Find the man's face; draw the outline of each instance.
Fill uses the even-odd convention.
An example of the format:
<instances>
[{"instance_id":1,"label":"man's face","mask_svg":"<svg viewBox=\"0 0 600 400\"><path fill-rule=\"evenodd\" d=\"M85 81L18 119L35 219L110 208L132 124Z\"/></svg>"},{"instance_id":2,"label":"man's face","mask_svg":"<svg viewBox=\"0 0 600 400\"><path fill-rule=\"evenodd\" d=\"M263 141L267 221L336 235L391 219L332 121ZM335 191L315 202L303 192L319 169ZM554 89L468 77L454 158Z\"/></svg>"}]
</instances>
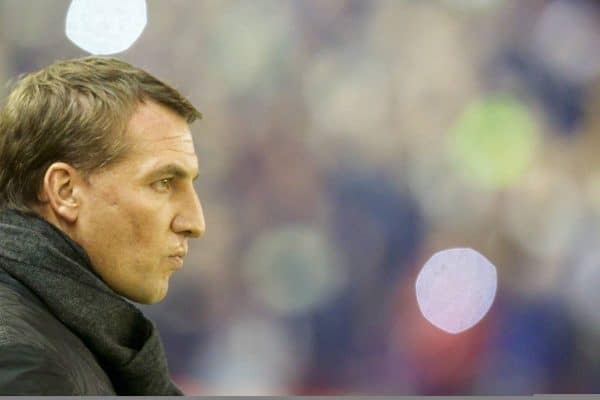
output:
<instances>
[{"instance_id":1,"label":"man's face","mask_svg":"<svg viewBox=\"0 0 600 400\"><path fill-rule=\"evenodd\" d=\"M96 271L108 285L118 293L138 303L152 304L161 300L166 296L170 275L181 266L181 261L188 249L187 238L200 236L204 233L205 225L202 208L192 183L198 172L198 164L189 127L185 120L171 110L151 101L139 106L129 123L127 135L134 147L124 158L105 170L91 175L88 184L82 190L83 200L78 217L76 239L86 250Z\"/></svg>"}]
</instances>

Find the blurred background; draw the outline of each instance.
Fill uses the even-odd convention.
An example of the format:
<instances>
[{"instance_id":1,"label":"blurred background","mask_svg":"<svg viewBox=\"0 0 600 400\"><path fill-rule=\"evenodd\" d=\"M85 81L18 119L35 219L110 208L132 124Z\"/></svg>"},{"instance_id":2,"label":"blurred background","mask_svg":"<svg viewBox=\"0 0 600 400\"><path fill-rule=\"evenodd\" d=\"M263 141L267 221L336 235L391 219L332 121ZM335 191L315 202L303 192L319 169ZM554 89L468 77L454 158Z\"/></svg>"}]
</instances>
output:
<instances>
[{"instance_id":1,"label":"blurred background","mask_svg":"<svg viewBox=\"0 0 600 400\"><path fill-rule=\"evenodd\" d=\"M170 293L162 303L141 308L160 328L174 380L190 395L375 394L467 394L600 393L600 156L600 2L581 0L251 0L149 0L147 27L137 42L119 57L147 70L181 90L205 115L193 128L201 172L197 187L208 225L204 238L192 242L185 268L172 277ZM482 322L462 334L450 335L432 326L420 313L415 296L415 276L434 252L451 247L470 247L484 254L498 269L498 291L494 304ZM68 0L40 1L0 0L0 97L7 95L9 80L58 60L88 55L64 36Z\"/></svg>"}]
</instances>

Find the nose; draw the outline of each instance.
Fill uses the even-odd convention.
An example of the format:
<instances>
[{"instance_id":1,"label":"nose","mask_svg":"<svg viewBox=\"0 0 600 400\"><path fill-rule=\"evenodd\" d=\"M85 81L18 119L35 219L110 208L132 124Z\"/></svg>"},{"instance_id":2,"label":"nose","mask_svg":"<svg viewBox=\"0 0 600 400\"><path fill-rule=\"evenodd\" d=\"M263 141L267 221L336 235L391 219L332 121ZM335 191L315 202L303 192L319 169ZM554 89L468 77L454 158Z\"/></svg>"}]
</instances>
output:
<instances>
[{"instance_id":1,"label":"nose","mask_svg":"<svg viewBox=\"0 0 600 400\"><path fill-rule=\"evenodd\" d=\"M172 228L174 232L183 234L187 237L198 238L204 234L206 229L205 221L202 207L197 194L193 188L192 189L190 195L186 196L186 200L181 205L180 211L174 219L172 223Z\"/></svg>"}]
</instances>

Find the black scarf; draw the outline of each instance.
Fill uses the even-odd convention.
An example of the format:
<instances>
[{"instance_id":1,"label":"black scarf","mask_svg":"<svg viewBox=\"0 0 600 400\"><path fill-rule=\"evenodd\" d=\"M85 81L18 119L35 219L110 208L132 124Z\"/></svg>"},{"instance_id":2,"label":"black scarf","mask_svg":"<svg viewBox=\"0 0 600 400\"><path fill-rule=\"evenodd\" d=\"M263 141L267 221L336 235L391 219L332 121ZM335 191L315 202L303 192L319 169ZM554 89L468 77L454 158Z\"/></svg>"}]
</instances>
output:
<instances>
[{"instance_id":1,"label":"black scarf","mask_svg":"<svg viewBox=\"0 0 600 400\"><path fill-rule=\"evenodd\" d=\"M4 270L38 296L55 316L78 336L95 355L112 382L117 394L128 395L183 395L169 377L166 359L158 331L152 322L144 317L143 313L108 287L93 271L90 260L83 248L59 229L40 217L10 210L1 210L0 215L0 257L7 261L3 263Z\"/></svg>"}]
</instances>

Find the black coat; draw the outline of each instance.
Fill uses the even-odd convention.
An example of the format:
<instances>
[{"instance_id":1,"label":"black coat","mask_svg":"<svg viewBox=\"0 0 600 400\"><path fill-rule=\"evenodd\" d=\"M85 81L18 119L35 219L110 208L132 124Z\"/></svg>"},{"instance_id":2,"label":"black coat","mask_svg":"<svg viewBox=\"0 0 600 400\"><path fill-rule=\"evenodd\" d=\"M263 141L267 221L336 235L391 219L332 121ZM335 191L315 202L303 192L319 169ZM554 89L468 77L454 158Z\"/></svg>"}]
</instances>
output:
<instances>
[{"instance_id":1,"label":"black coat","mask_svg":"<svg viewBox=\"0 0 600 400\"><path fill-rule=\"evenodd\" d=\"M116 395L110 380L86 345L50 313L46 306L24 286L0 270L0 395Z\"/></svg>"}]
</instances>

